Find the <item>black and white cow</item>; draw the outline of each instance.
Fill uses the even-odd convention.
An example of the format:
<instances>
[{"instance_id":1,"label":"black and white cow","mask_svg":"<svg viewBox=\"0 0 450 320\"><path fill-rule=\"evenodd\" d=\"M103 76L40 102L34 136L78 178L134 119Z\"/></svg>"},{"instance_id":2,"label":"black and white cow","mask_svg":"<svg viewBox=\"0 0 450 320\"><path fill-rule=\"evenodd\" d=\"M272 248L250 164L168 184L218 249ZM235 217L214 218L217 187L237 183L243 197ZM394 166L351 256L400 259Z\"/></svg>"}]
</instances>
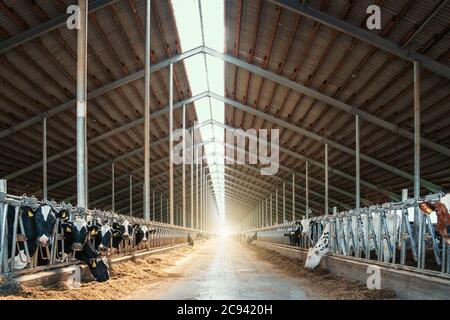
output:
<instances>
[{"instance_id":1,"label":"black and white cow","mask_svg":"<svg viewBox=\"0 0 450 320\"><path fill-rule=\"evenodd\" d=\"M37 248L36 237L37 233L36 228L35 215L32 207L24 206L19 208L19 213L18 218L22 220L22 224L24 229L24 234L28 249L31 258L35 253ZM18 241L15 249L14 266L15 269L22 269L26 267L27 263L27 259L25 251L25 245L23 241ZM15 206L9 206L7 214L8 230L8 258L11 258L12 253L14 224L15 216ZM17 235L22 234L21 230L18 223L16 233Z\"/></svg>"},{"instance_id":2,"label":"black and white cow","mask_svg":"<svg viewBox=\"0 0 450 320\"><path fill-rule=\"evenodd\" d=\"M194 242L192 238L188 232L188 236L187 241L190 246L194 246Z\"/></svg>"},{"instance_id":3,"label":"black and white cow","mask_svg":"<svg viewBox=\"0 0 450 320\"><path fill-rule=\"evenodd\" d=\"M442 240L444 240L450 247L450 212L449 214L450 206L450 192L444 191L444 196L440 200L433 204L429 203L420 203L419 207L423 213L428 214L435 212L437 217L436 229L440 235Z\"/></svg>"},{"instance_id":4,"label":"black and white cow","mask_svg":"<svg viewBox=\"0 0 450 320\"><path fill-rule=\"evenodd\" d=\"M325 227L321 236L314 247L309 249L306 260L305 264L305 268L309 269L313 269L318 266L323 256L327 254L329 250L329 246L330 232L329 223L327 223Z\"/></svg>"},{"instance_id":5,"label":"black and white cow","mask_svg":"<svg viewBox=\"0 0 450 320\"><path fill-rule=\"evenodd\" d=\"M119 229L122 234L123 239L126 240L127 240L132 236L133 232L133 228L131 224L128 220L124 220L119 226Z\"/></svg>"},{"instance_id":6,"label":"black and white cow","mask_svg":"<svg viewBox=\"0 0 450 320\"><path fill-rule=\"evenodd\" d=\"M94 248L93 244L88 240L83 247L80 256L80 260L84 261L88 266L92 275L96 281L100 282L104 282L109 280L109 266L105 258L101 256L99 252Z\"/></svg>"},{"instance_id":7,"label":"black and white cow","mask_svg":"<svg viewBox=\"0 0 450 320\"><path fill-rule=\"evenodd\" d=\"M65 221L60 224L63 231L64 236L65 240L65 251L68 249L74 252L77 251L81 251L86 242L88 238L88 227L87 222L83 219L76 219L73 221Z\"/></svg>"},{"instance_id":8,"label":"black and white cow","mask_svg":"<svg viewBox=\"0 0 450 320\"><path fill-rule=\"evenodd\" d=\"M48 247L51 245L52 237L54 231L56 220L56 216L57 212L53 207L48 204L44 204L36 209L35 214L37 237L38 246L44 247Z\"/></svg>"},{"instance_id":9,"label":"black and white cow","mask_svg":"<svg viewBox=\"0 0 450 320\"><path fill-rule=\"evenodd\" d=\"M20 217L24 227L24 231L30 258L35 258L36 265L44 265L49 262L50 254L50 249L53 245L52 240L55 230L57 219L64 220L68 218L68 214L67 210L62 210L58 213L50 204L43 204L35 210L27 206L20 207ZM20 240L17 245L17 254L15 258L15 269L23 269L27 264L24 243ZM9 207L8 214L8 220L11 230L7 233L10 235L9 240L12 245L12 237L15 212L14 207ZM20 234L20 228L17 228L17 234Z\"/></svg>"},{"instance_id":10,"label":"black and white cow","mask_svg":"<svg viewBox=\"0 0 450 320\"><path fill-rule=\"evenodd\" d=\"M88 235L92 226L88 226L87 222L83 219L76 219L73 221L65 221L60 224L64 237L64 249L65 253L73 253L75 258L84 262L88 265L91 273L96 281L101 282L107 281L109 278L109 267L105 259L103 259L92 243L88 239Z\"/></svg>"},{"instance_id":11,"label":"black and white cow","mask_svg":"<svg viewBox=\"0 0 450 320\"><path fill-rule=\"evenodd\" d=\"M122 232L113 229L108 223L101 224L95 223L91 226L89 226L90 237L94 244L94 248L102 253L106 253L112 244L114 248L113 238L117 238ZM116 247L117 247L121 240L121 236L118 242L117 240ZM113 237L113 232L117 236Z\"/></svg>"},{"instance_id":12,"label":"black and white cow","mask_svg":"<svg viewBox=\"0 0 450 320\"><path fill-rule=\"evenodd\" d=\"M255 234L251 236L247 239L247 244L251 244L253 241L257 240L257 232L255 232Z\"/></svg>"},{"instance_id":13,"label":"black and white cow","mask_svg":"<svg viewBox=\"0 0 450 320\"><path fill-rule=\"evenodd\" d=\"M296 230L292 231L292 230L287 233L284 234L284 237L288 237L289 239L289 245L294 246L299 246L300 244L301 237L302 233L302 229L303 229L301 224L298 220L297 222L296 220L295 225L297 225L297 226Z\"/></svg>"},{"instance_id":14,"label":"black and white cow","mask_svg":"<svg viewBox=\"0 0 450 320\"><path fill-rule=\"evenodd\" d=\"M112 244L113 248L115 248L117 249L121 243L123 239L123 235L121 230L121 226L119 223L115 222L114 222L112 226L113 239Z\"/></svg>"},{"instance_id":15,"label":"black and white cow","mask_svg":"<svg viewBox=\"0 0 450 320\"><path fill-rule=\"evenodd\" d=\"M147 242L150 236L150 234L152 234L156 233L156 230L154 229L151 230L145 225L134 224L133 226L134 236L134 241L135 245L137 245L143 241L143 242Z\"/></svg>"}]
</instances>

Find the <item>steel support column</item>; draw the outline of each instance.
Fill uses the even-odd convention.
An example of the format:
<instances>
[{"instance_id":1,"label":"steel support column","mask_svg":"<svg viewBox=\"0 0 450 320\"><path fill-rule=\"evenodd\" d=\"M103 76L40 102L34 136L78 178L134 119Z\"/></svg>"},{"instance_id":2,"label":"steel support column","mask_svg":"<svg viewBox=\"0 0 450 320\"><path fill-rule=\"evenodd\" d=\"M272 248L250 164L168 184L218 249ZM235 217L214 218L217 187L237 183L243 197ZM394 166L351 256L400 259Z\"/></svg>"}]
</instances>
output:
<instances>
[{"instance_id":1,"label":"steel support column","mask_svg":"<svg viewBox=\"0 0 450 320\"><path fill-rule=\"evenodd\" d=\"M269 212L268 203L268 198L265 198L265 227L268 227L269 225L268 210Z\"/></svg>"},{"instance_id":2,"label":"steel support column","mask_svg":"<svg viewBox=\"0 0 450 320\"><path fill-rule=\"evenodd\" d=\"M190 205L191 209L190 214L190 228L194 228L194 161L194 133L193 135L194 131L193 129L191 132L191 149L190 153L191 159L190 183L190 197L191 201Z\"/></svg>"},{"instance_id":3,"label":"steel support column","mask_svg":"<svg viewBox=\"0 0 450 320\"><path fill-rule=\"evenodd\" d=\"M309 203L309 163L310 162L306 161L305 166L305 197L306 215L306 219L310 218L309 217L309 210L310 212Z\"/></svg>"},{"instance_id":4,"label":"steel support column","mask_svg":"<svg viewBox=\"0 0 450 320\"><path fill-rule=\"evenodd\" d=\"M273 201L272 192L270 195L270 224L268 225L272 226L273 224L273 203L272 199Z\"/></svg>"},{"instance_id":5,"label":"steel support column","mask_svg":"<svg viewBox=\"0 0 450 320\"><path fill-rule=\"evenodd\" d=\"M420 167L421 139L420 134L421 130L420 126L421 122L420 117L421 102L420 93L421 88L420 77L420 64L418 61L414 61L413 66L414 64L414 198L417 199L420 197ZM424 219L420 214L418 206L415 206L414 215L414 228L418 237L418 267L423 269L423 257L422 259L423 251L423 231Z\"/></svg>"},{"instance_id":6,"label":"steel support column","mask_svg":"<svg viewBox=\"0 0 450 320\"><path fill-rule=\"evenodd\" d=\"M203 199L203 173L204 175L203 168L203 160L201 155L200 160L201 158L200 166L199 181L200 179L199 192L199 229L202 230L202 223L203 207L202 203ZM202 149L200 147L200 149L202 153Z\"/></svg>"},{"instance_id":7,"label":"steel support column","mask_svg":"<svg viewBox=\"0 0 450 320\"><path fill-rule=\"evenodd\" d=\"M328 144L325 144L325 184L325 215L327 215L329 214L328 201Z\"/></svg>"},{"instance_id":8,"label":"steel support column","mask_svg":"<svg viewBox=\"0 0 450 320\"><path fill-rule=\"evenodd\" d=\"M169 152L170 156L169 165L169 183L170 213L169 211L170 217L169 222L172 226L174 223L174 191L173 178L174 180L173 173L173 65L171 62L169 69L169 101L170 105L169 118Z\"/></svg>"},{"instance_id":9,"label":"steel support column","mask_svg":"<svg viewBox=\"0 0 450 320\"><path fill-rule=\"evenodd\" d=\"M86 196L87 192L86 175L86 128L87 106L87 27L87 0L79 0L78 3L80 15L80 28L77 33L77 130L77 140L76 144L77 150L77 206L81 208L87 208L87 201Z\"/></svg>"},{"instance_id":10,"label":"steel support column","mask_svg":"<svg viewBox=\"0 0 450 320\"><path fill-rule=\"evenodd\" d=\"M285 181L283 181L283 218L282 223L284 224L286 221L286 190Z\"/></svg>"},{"instance_id":11,"label":"steel support column","mask_svg":"<svg viewBox=\"0 0 450 320\"><path fill-rule=\"evenodd\" d=\"M145 68L144 73L145 83L144 120L144 205L144 211L143 213L144 219L150 219L150 129L150 98L151 75L150 71L151 59L151 0L146 0L146 29L145 52Z\"/></svg>"},{"instance_id":12,"label":"steel support column","mask_svg":"<svg viewBox=\"0 0 450 320\"><path fill-rule=\"evenodd\" d=\"M43 119L43 133L42 137L43 141L42 149L43 169L43 198L46 199L48 198L48 187L47 166L47 119L45 116Z\"/></svg>"},{"instance_id":13,"label":"steel support column","mask_svg":"<svg viewBox=\"0 0 450 320\"><path fill-rule=\"evenodd\" d=\"M156 217L154 216L156 215L155 212L155 196L156 196L155 192L155 188L153 188L152 199L152 208L153 206L152 215L152 219L154 222Z\"/></svg>"},{"instance_id":14,"label":"steel support column","mask_svg":"<svg viewBox=\"0 0 450 320\"><path fill-rule=\"evenodd\" d=\"M292 173L292 220L295 221L295 173Z\"/></svg>"},{"instance_id":15,"label":"steel support column","mask_svg":"<svg viewBox=\"0 0 450 320\"><path fill-rule=\"evenodd\" d=\"M195 201L196 205L195 224L195 228L198 229L199 229L199 165L198 160L199 162L198 145L195 149L196 159L195 161L196 165L196 179L195 186L196 192L195 196L196 200Z\"/></svg>"},{"instance_id":16,"label":"steel support column","mask_svg":"<svg viewBox=\"0 0 450 320\"><path fill-rule=\"evenodd\" d=\"M112 210L110 211L114 212L115 210L115 164L113 161L111 168L111 188L112 199L111 206Z\"/></svg>"},{"instance_id":17,"label":"steel support column","mask_svg":"<svg viewBox=\"0 0 450 320\"><path fill-rule=\"evenodd\" d=\"M186 105L183 105L183 122L182 120L183 128L183 133L182 137L183 141L183 154L182 173L182 226L186 228L186 133L185 135L186 127Z\"/></svg>"},{"instance_id":18,"label":"steel support column","mask_svg":"<svg viewBox=\"0 0 450 320\"><path fill-rule=\"evenodd\" d=\"M359 209L361 201L360 200L360 122L359 117L357 114L355 117L355 156L356 166L355 179L356 177L355 185L356 209Z\"/></svg>"},{"instance_id":19,"label":"steel support column","mask_svg":"<svg viewBox=\"0 0 450 320\"><path fill-rule=\"evenodd\" d=\"M131 174L130 173L129 180L129 210L130 216L133 216L133 178Z\"/></svg>"},{"instance_id":20,"label":"steel support column","mask_svg":"<svg viewBox=\"0 0 450 320\"><path fill-rule=\"evenodd\" d=\"M278 188L276 188L275 193L275 209L276 215L275 224L277 225L279 224L278 215Z\"/></svg>"}]
</instances>

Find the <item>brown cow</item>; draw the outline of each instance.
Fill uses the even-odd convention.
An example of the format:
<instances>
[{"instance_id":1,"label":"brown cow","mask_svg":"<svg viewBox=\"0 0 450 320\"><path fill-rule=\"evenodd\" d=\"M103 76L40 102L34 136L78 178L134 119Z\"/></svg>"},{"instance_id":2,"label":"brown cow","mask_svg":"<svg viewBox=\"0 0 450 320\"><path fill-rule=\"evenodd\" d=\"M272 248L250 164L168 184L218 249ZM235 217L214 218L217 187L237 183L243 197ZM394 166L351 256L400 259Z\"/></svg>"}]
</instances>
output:
<instances>
[{"instance_id":1,"label":"brown cow","mask_svg":"<svg viewBox=\"0 0 450 320\"><path fill-rule=\"evenodd\" d=\"M442 239L446 241L447 245L450 245L450 216L449 212L450 204L450 193L446 193L444 197L443 197L437 202L433 204L427 203L421 203L419 206L422 211L427 214L431 214L435 210L437 217L437 227L436 225L437 230L442 237Z\"/></svg>"}]
</instances>

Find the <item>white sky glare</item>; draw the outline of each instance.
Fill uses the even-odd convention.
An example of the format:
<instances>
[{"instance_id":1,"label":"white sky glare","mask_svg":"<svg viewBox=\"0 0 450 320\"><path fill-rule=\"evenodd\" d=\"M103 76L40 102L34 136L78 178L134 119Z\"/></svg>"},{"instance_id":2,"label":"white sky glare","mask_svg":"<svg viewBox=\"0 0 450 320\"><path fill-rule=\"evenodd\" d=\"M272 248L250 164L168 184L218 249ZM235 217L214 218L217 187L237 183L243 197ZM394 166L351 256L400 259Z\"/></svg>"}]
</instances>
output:
<instances>
[{"instance_id":1,"label":"white sky glare","mask_svg":"<svg viewBox=\"0 0 450 320\"><path fill-rule=\"evenodd\" d=\"M186 52L203 44L219 52L223 52L225 40L224 13L224 4L223 0L171 0L178 29L182 51ZM224 64L221 60L208 56L206 58L207 72L206 72L204 55L197 55L184 60L191 89L193 96L208 90L208 84L210 90L220 95L224 95ZM217 197L217 203L221 220L225 221L224 171L223 144L212 141L205 146L207 161L212 177L214 191ZM220 123L224 123L224 104L214 99L205 98L195 102L196 114L200 123L213 119ZM204 141L212 139L224 142L224 131L221 127L214 125L209 125L201 128L201 134ZM202 18L201 20L198 1L200 1ZM202 21L203 25L204 43L202 36Z\"/></svg>"}]
</instances>

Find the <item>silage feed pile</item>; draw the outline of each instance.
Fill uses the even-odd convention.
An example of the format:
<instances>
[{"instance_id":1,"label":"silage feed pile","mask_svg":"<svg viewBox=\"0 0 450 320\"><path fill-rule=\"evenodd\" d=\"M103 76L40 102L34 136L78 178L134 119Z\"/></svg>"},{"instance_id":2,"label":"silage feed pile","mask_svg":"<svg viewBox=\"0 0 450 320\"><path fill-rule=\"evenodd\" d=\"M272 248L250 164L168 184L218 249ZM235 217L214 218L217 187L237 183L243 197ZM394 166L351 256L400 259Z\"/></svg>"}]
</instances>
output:
<instances>
[{"instance_id":1,"label":"silage feed pile","mask_svg":"<svg viewBox=\"0 0 450 320\"><path fill-rule=\"evenodd\" d=\"M365 285L357 281L352 281L331 273L323 268L318 267L312 271L304 268L304 264L301 260L284 256L272 250L253 245L249 247L256 253L258 258L270 262L284 273L300 278L308 280L308 286L314 291L330 299L347 300L368 300L391 299L395 299L395 293L391 290L386 289L376 290L371 290Z\"/></svg>"},{"instance_id":2,"label":"silage feed pile","mask_svg":"<svg viewBox=\"0 0 450 320\"><path fill-rule=\"evenodd\" d=\"M167 281L171 278L181 276L178 274L164 271L173 265L175 261L183 257L195 249L188 247L177 248L165 253L152 255L142 259L131 260L110 266L110 280L103 283L94 282L82 283L78 289L68 289L67 283L58 283L50 287L26 287L19 284L12 279L5 278L0 281L0 300L25 299L50 300L105 300L120 299L146 286L156 282Z\"/></svg>"}]
</instances>

